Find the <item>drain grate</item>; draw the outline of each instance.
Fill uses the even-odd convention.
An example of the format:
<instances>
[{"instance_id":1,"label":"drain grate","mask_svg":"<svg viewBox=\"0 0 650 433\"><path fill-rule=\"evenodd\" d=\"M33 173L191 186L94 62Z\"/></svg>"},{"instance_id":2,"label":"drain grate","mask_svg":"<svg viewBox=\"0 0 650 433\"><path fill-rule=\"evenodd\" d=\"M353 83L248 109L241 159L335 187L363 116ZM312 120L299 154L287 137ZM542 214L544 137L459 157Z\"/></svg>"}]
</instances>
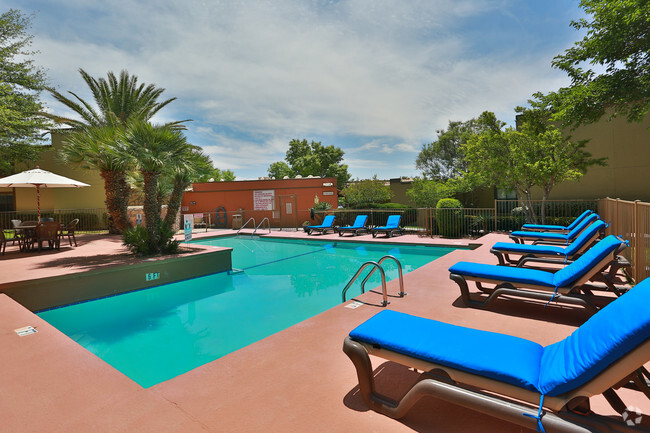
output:
<instances>
[{"instance_id":1,"label":"drain grate","mask_svg":"<svg viewBox=\"0 0 650 433\"><path fill-rule=\"evenodd\" d=\"M34 327L30 326L24 326L26 327L19 328L14 330L18 336L24 336L32 334L38 332Z\"/></svg>"}]
</instances>

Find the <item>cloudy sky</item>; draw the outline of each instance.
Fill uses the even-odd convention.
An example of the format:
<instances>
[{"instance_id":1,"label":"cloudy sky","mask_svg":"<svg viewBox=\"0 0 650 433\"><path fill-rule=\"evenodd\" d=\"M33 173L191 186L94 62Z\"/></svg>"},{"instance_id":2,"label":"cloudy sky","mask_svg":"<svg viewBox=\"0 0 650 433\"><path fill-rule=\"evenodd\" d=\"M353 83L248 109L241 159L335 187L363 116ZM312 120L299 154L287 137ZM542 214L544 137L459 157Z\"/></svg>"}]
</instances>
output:
<instances>
[{"instance_id":1,"label":"cloudy sky","mask_svg":"<svg viewBox=\"0 0 650 433\"><path fill-rule=\"evenodd\" d=\"M551 59L582 37L568 23L582 16L577 0L273 0L262 1L178 0L4 0L4 9L15 8L34 15L32 30L37 63L47 70L50 82L61 92L73 91L86 99L91 99L77 69L81 68L98 78L125 69L145 83L167 89L162 96L179 98L160 112L156 122L193 118L186 133L191 142L204 148L219 169L232 169L241 180L266 176L269 164L283 159L291 138L312 140L341 147L353 178L368 178L375 174L382 178L417 175L414 162L422 145L435 140L437 130L445 128L450 120L467 120L488 109L512 125L516 105L524 105L535 91L547 92L568 84L567 75L550 67ZM70 115L58 103L46 97L50 111Z\"/></svg>"}]
</instances>

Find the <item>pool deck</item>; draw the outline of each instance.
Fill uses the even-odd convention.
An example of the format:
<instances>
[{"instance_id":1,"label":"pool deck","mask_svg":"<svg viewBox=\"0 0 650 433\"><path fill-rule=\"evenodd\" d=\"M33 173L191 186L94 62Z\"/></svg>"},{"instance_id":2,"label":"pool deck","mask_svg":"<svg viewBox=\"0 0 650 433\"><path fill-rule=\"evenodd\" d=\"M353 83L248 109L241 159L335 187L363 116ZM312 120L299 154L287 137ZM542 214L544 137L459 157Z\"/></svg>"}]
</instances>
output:
<instances>
[{"instance_id":1,"label":"pool deck","mask_svg":"<svg viewBox=\"0 0 650 433\"><path fill-rule=\"evenodd\" d=\"M520 427L429 397L423 399L398 421L368 410L358 394L355 368L342 350L343 340L350 330L382 309L368 304L352 309L342 304L277 334L175 378L147 389L142 388L4 294L0 294L0 362L3 372L0 381L0 432L339 432L523 432ZM352 238L329 234L310 238L457 246L481 244L478 249L459 249L404 276L407 297L392 299L388 308L459 325L519 336L546 345L562 339L588 317L580 308L505 300L497 301L489 311L462 307L457 285L448 278L448 267L460 260L497 264L489 249L491 244L508 239L504 234L490 234L476 240L433 239L411 235L374 239L368 235ZM119 236L79 236L79 247L40 253L19 253L10 245L5 256L0 256L0 285L27 278L41 278L130 263ZM410 370L374 358L379 390L396 398L414 376ZM629 391L620 393L626 403L650 414L649 401ZM592 399L592 407L598 414L615 415L601 396ZM37 333L18 338L14 330L26 326L36 327ZM272 232L274 237L308 238L303 232ZM381 298L378 293L370 292L357 298L373 304ZM398 293L398 282L388 283L389 293Z\"/></svg>"}]
</instances>

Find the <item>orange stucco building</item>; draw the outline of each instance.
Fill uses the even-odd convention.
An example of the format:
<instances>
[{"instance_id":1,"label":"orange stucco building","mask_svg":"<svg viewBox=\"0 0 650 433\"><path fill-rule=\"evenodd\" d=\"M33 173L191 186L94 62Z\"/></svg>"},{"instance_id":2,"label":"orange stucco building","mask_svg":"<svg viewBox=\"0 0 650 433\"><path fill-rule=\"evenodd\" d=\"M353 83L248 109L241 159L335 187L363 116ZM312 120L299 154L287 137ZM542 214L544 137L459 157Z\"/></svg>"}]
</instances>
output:
<instances>
[{"instance_id":1,"label":"orange stucco building","mask_svg":"<svg viewBox=\"0 0 650 433\"><path fill-rule=\"evenodd\" d=\"M311 218L310 210L318 202L328 202L334 210L338 205L338 199L336 178L308 178L301 178L274 180L270 179L201 183L194 183L191 191L184 192L181 214L204 214L211 222L221 226L237 228L240 224L245 223L252 217L257 225L265 218L269 219L271 227L291 228L299 227L306 221L316 223Z\"/></svg>"}]
</instances>

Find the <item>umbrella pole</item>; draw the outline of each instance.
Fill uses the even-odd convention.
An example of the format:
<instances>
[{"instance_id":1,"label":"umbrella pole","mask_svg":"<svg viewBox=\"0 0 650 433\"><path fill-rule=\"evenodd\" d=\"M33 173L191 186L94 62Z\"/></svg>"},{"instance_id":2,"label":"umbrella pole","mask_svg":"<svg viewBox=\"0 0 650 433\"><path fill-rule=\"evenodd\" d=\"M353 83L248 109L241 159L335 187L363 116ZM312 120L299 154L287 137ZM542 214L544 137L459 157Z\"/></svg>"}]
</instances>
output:
<instances>
[{"instance_id":1,"label":"umbrella pole","mask_svg":"<svg viewBox=\"0 0 650 433\"><path fill-rule=\"evenodd\" d=\"M36 184L37 198L37 210L38 218L37 220L39 224L40 222L40 185L38 184Z\"/></svg>"}]
</instances>

